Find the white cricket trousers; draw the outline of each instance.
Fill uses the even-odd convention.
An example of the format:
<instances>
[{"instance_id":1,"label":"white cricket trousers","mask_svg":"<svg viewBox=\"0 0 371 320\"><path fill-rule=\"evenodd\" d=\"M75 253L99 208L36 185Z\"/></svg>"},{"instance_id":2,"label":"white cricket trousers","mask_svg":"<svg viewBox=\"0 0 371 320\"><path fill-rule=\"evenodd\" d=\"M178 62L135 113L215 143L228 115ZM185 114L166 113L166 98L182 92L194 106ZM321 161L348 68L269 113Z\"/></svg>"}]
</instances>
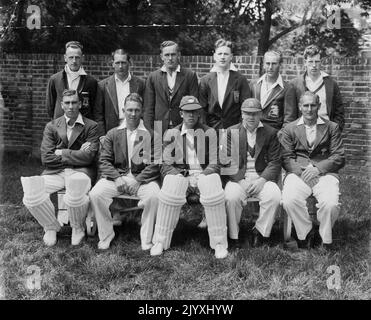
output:
<instances>
[{"instance_id":1,"label":"white cricket trousers","mask_svg":"<svg viewBox=\"0 0 371 320\"><path fill-rule=\"evenodd\" d=\"M275 218L276 211L280 204L281 198L281 192L277 184L271 181L267 181L264 185L260 193L256 196L259 200L259 216L255 224L255 227L263 237L269 237ZM238 239L239 229L239 225L243 208L246 204L247 197L245 191L241 185L243 185L243 179L238 183L230 181L225 185L225 195L227 216L228 228L228 235L230 239Z\"/></svg>"},{"instance_id":2,"label":"white cricket trousers","mask_svg":"<svg viewBox=\"0 0 371 320\"><path fill-rule=\"evenodd\" d=\"M299 240L304 240L309 232L312 228L312 222L310 218L306 204L306 200L312 193L317 200L317 219L320 224L319 229L319 233L324 244L332 244L332 228L339 215L339 181L334 175L328 175L320 176L319 181L312 189L299 177L295 174L292 173L288 174L284 182L282 197L283 207L292 220Z\"/></svg>"}]
</instances>

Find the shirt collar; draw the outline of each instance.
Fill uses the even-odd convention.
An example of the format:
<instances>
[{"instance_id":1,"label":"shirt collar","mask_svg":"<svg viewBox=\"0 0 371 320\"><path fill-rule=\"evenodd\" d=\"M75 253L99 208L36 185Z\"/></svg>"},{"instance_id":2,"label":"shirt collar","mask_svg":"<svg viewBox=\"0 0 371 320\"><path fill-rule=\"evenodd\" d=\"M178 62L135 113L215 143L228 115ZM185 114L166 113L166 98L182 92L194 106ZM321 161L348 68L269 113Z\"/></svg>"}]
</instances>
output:
<instances>
[{"instance_id":1,"label":"shirt collar","mask_svg":"<svg viewBox=\"0 0 371 320\"><path fill-rule=\"evenodd\" d=\"M85 125L81 114L80 112L73 126L77 123L82 124L80 125ZM64 113L64 116L66 120L67 126L68 124L68 123L70 119L71 118L67 117Z\"/></svg>"},{"instance_id":2,"label":"shirt collar","mask_svg":"<svg viewBox=\"0 0 371 320\"><path fill-rule=\"evenodd\" d=\"M163 65L160 70L164 72L167 72L165 65ZM175 71L176 72L180 72L180 65L179 63Z\"/></svg>"},{"instance_id":3,"label":"shirt collar","mask_svg":"<svg viewBox=\"0 0 371 320\"><path fill-rule=\"evenodd\" d=\"M238 71L236 67L232 62L229 67L229 71ZM219 72L218 68L217 68L215 64L211 69L210 72Z\"/></svg>"},{"instance_id":4,"label":"shirt collar","mask_svg":"<svg viewBox=\"0 0 371 320\"><path fill-rule=\"evenodd\" d=\"M138 129L140 130L147 131L147 130L144 125L143 119L140 119L139 125L138 126L134 131ZM127 124L126 117L121 124L116 128L119 130L127 128Z\"/></svg>"},{"instance_id":5,"label":"shirt collar","mask_svg":"<svg viewBox=\"0 0 371 320\"><path fill-rule=\"evenodd\" d=\"M282 88L284 88L283 80L281 74L279 74L275 82L272 87L274 87L278 84ZM265 81L266 81L266 74L262 75L264 76L261 76L257 82L258 83Z\"/></svg>"},{"instance_id":6,"label":"shirt collar","mask_svg":"<svg viewBox=\"0 0 371 320\"><path fill-rule=\"evenodd\" d=\"M118 78L116 74L114 74L115 79L116 83L118 81L125 84L126 83L130 81L131 79L131 74L129 71L128 76L124 81L123 81Z\"/></svg>"},{"instance_id":7,"label":"shirt collar","mask_svg":"<svg viewBox=\"0 0 371 320\"><path fill-rule=\"evenodd\" d=\"M304 121L303 116L301 116L297 124L297 126L302 125L304 125ZM317 120L316 124L323 124L325 123L323 119L322 118L318 116L317 119Z\"/></svg>"},{"instance_id":8,"label":"shirt collar","mask_svg":"<svg viewBox=\"0 0 371 320\"><path fill-rule=\"evenodd\" d=\"M68 74L73 76L74 75L76 76L87 75L87 74L81 65L78 71L71 71L67 64L65 66L65 72Z\"/></svg>"},{"instance_id":9,"label":"shirt collar","mask_svg":"<svg viewBox=\"0 0 371 320\"><path fill-rule=\"evenodd\" d=\"M259 123L257 127L253 132L251 132L245 127L244 127L247 133L252 134L256 133L257 129L261 127L265 127L264 126L263 124L260 120Z\"/></svg>"}]
</instances>

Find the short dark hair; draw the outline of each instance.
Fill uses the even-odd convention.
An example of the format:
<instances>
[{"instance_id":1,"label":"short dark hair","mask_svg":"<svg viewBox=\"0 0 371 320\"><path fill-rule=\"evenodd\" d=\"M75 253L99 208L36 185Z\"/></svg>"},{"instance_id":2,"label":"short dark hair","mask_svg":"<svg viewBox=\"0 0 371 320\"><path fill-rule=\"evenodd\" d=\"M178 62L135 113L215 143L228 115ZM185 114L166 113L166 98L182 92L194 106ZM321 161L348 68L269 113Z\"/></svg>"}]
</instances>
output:
<instances>
[{"instance_id":1,"label":"short dark hair","mask_svg":"<svg viewBox=\"0 0 371 320\"><path fill-rule=\"evenodd\" d=\"M180 52L180 50L179 46L176 42L169 40L165 40L167 41L163 41L160 46L160 52L162 53L163 48L170 46L174 46L174 44L177 48L177 51Z\"/></svg>"},{"instance_id":2,"label":"short dark hair","mask_svg":"<svg viewBox=\"0 0 371 320\"><path fill-rule=\"evenodd\" d=\"M128 62L131 62L131 58L130 54L124 49L120 48L118 49L117 49L111 53L112 59L113 62L114 60L114 55L117 54L122 55L126 55Z\"/></svg>"},{"instance_id":3,"label":"short dark hair","mask_svg":"<svg viewBox=\"0 0 371 320\"><path fill-rule=\"evenodd\" d=\"M279 63L283 62L282 61L282 53L278 50L271 50L267 51L264 55L264 59L265 61L265 56L269 54L271 54L275 55L279 57Z\"/></svg>"},{"instance_id":4,"label":"short dark hair","mask_svg":"<svg viewBox=\"0 0 371 320\"><path fill-rule=\"evenodd\" d=\"M307 59L307 57L312 57L318 54L321 56L321 51L318 46L314 45L311 45L305 48L303 56L304 56L304 59Z\"/></svg>"},{"instance_id":5,"label":"short dark hair","mask_svg":"<svg viewBox=\"0 0 371 320\"><path fill-rule=\"evenodd\" d=\"M299 105L302 105L304 97L307 96L314 97L315 99L316 104L319 104L320 103L320 99L318 95L317 94L310 91L306 91L300 96Z\"/></svg>"},{"instance_id":6,"label":"short dark hair","mask_svg":"<svg viewBox=\"0 0 371 320\"><path fill-rule=\"evenodd\" d=\"M81 43L77 41L70 41L65 44L65 48L66 50L70 47L76 49L80 49L82 52L83 48L83 47Z\"/></svg>"},{"instance_id":7,"label":"short dark hair","mask_svg":"<svg viewBox=\"0 0 371 320\"><path fill-rule=\"evenodd\" d=\"M137 93L131 93L125 98L124 102L124 106L126 106L127 102L130 102L131 101L139 103L141 106L142 109L143 107L143 100L141 96Z\"/></svg>"},{"instance_id":8,"label":"short dark hair","mask_svg":"<svg viewBox=\"0 0 371 320\"><path fill-rule=\"evenodd\" d=\"M225 46L229 47L231 50L232 53L233 51L233 45L231 41L223 39L223 38L219 39L214 43L214 50L216 51L217 48Z\"/></svg>"},{"instance_id":9,"label":"short dark hair","mask_svg":"<svg viewBox=\"0 0 371 320\"><path fill-rule=\"evenodd\" d=\"M71 89L65 89L62 94L62 100L63 102L63 97L68 96L72 96L76 95L77 96L79 101L81 101L81 97L77 90Z\"/></svg>"}]
</instances>

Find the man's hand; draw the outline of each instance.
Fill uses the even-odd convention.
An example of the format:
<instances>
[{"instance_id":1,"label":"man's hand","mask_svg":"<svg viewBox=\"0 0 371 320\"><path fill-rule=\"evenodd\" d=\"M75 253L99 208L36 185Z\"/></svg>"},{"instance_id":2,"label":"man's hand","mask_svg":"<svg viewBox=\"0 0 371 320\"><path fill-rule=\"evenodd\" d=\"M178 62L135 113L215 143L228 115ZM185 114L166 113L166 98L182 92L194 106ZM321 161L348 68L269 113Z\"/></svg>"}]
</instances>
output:
<instances>
[{"instance_id":1,"label":"man's hand","mask_svg":"<svg viewBox=\"0 0 371 320\"><path fill-rule=\"evenodd\" d=\"M141 183L135 180L135 182L129 184L128 187L128 193L132 195L136 196L139 188L141 184Z\"/></svg>"},{"instance_id":2,"label":"man's hand","mask_svg":"<svg viewBox=\"0 0 371 320\"><path fill-rule=\"evenodd\" d=\"M301 177L305 183L309 184L312 180L317 178L317 181L320 175L320 173L317 167L311 166L307 166L303 172L302 171Z\"/></svg>"},{"instance_id":3,"label":"man's hand","mask_svg":"<svg viewBox=\"0 0 371 320\"><path fill-rule=\"evenodd\" d=\"M104 142L105 135L100 137L99 136L99 141L101 146L103 146L103 142Z\"/></svg>"},{"instance_id":4,"label":"man's hand","mask_svg":"<svg viewBox=\"0 0 371 320\"><path fill-rule=\"evenodd\" d=\"M123 193L125 193L127 189L127 185L125 181L121 175L120 177L116 178L114 182L115 182L116 187L118 191L118 192Z\"/></svg>"},{"instance_id":5,"label":"man's hand","mask_svg":"<svg viewBox=\"0 0 371 320\"><path fill-rule=\"evenodd\" d=\"M264 186L267 180L261 177L259 177L259 178L251 182L247 189L246 190L247 195L250 196L258 195L260 193Z\"/></svg>"},{"instance_id":6,"label":"man's hand","mask_svg":"<svg viewBox=\"0 0 371 320\"><path fill-rule=\"evenodd\" d=\"M54 152L54 154L58 156L62 156L62 149L56 149Z\"/></svg>"},{"instance_id":7,"label":"man's hand","mask_svg":"<svg viewBox=\"0 0 371 320\"><path fill-rule=\"evenodd\" d=\"M91 143L92 142L90 142L86 141L88 142L83 143L81 147L80 148L81 151L87 151L85 152L89 151L89 150Z\"/></svg>"}]
</instances>

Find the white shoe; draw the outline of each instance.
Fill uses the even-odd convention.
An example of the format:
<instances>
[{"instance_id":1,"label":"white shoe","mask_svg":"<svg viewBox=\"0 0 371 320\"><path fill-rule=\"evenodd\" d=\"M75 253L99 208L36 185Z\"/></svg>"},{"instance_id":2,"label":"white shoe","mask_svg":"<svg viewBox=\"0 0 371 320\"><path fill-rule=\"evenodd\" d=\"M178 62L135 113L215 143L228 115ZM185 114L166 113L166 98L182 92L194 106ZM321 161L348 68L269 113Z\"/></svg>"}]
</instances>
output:
<instances>
[{"instance_id":1,"label":"white shoe","mask_svg":"<svg viewBox=\"0 0 371 320\"><path fill-rule=\"evenodd\" d=\"M74 247L75 246L79 245L85 236L85 230L80 228L72 228L72 232L71 243Z\"/></svg>"},{"instance_id":2,"label":"white shoe","mask_svg":"<svg viewBox=\"0 0 371 320\"><path fill-rule=\"evenodd\" d=\"M198 228L202 228L203 229L207 227L207 224L206 219L204 216L202 220L198 225Z\"/></svg>"},{"instance_id":3,"label":"white shoe","mask_svg":"<svg viewBox=\"0 0 371 320\"><path fill-rule=\"evenodd\" d=\"M44 235L43 238L44 244L51 247L55 245L57 241L56 232L55 230L47 230Z\"/></svg>"},{"instance_id":4,"label":"white shoe","mask_svg":"<svg viewBox=\"0 0 371 320\"><path fill-rule=\"evenodd\" d=\"M103 250L107 250L110 246L111 241L112 241L115 236L115 233L114 232L103 241L99 241L98 245L98 249Z\"/></svg>"},{"instance_id":5,"label":"white shoe","mask_svg":"<svg viewBox=\"0 0 371 320\"><path fill-rule=\"evenodd\" d=\"M163 244L160 242L158 242L154 244L150 251L150 255L153 256L158 256L162 254L163 252Z\"/></svg>"},{"instance_id":6,"label":"white shoe","mask_svg":"<svg viewBox=\"0 0 371 320\"><path fill-rule=\"evenodd\" d=\"M218 259L222 259L226 258L228 254L228 250L221 245L222 244L217 244L215 247L215 257Z\"/></svg>"},{"instance_id":7,"label":"white shoe","mask_svg":"<svg viewBox=\"0 0 371 320\"><path fill-rule=\"evenodd\" d=\"M151 243L147 244L142 244L141 247L143 251L145 251L151 249L153 246L153 244Z\"/></svg>"}]
</instances>

